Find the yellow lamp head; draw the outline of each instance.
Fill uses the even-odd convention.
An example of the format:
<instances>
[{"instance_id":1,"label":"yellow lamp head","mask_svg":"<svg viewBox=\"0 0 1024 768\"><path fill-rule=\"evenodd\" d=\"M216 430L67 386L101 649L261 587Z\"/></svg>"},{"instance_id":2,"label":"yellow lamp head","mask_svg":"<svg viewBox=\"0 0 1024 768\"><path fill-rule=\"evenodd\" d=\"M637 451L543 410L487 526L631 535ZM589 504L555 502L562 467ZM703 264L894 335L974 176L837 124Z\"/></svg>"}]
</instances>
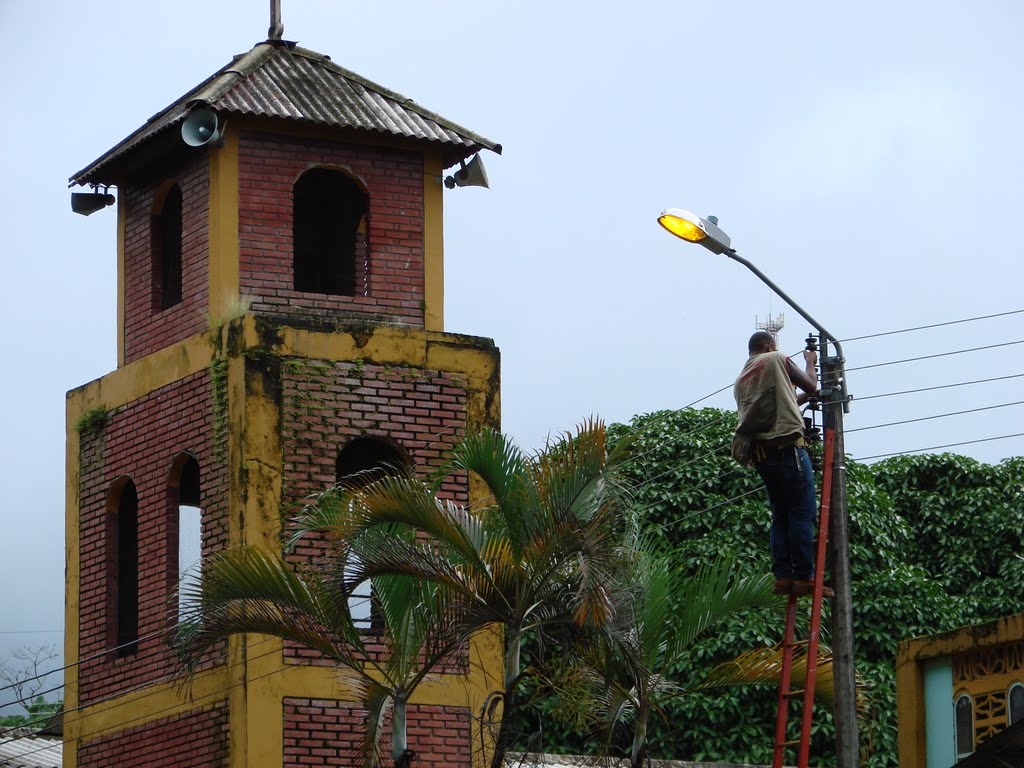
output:
<instances>
[{"instance_id":1,"label":"yellow lamp head","mask_svg":"<svg viewBox=\"0 0 1024 768\"><path fill-rule=\"evenodd\" d=\"M731 247L731 239L717 225L717 220L713 217L705 219L683 209L668 208L658 218L658 223L665 229L673 235L689 242L698 243L715 253L735 253Z\"/></svg>"},{"instance_id":2,"label":"yellow lamp head","mask_svg":"<svg viewBox=\"0 0 1024 768\"><path fill-rule=\"evenodd\" d=\"M672 208L665 211L658 217L658 223L671 234L690 242L698 242L707 237L707 233L702 225L701 218L688 211Z\"/></svg>"}]
</instances>

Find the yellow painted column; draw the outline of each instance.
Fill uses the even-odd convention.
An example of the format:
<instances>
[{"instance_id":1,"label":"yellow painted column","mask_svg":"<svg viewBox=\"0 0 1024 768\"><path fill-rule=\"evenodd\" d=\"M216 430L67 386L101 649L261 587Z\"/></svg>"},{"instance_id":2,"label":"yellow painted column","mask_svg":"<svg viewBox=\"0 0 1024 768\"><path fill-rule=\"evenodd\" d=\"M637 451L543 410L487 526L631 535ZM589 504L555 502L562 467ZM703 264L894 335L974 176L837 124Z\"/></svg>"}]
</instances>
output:
<instances>
[{"instance_id":1,"label":"yellow painted column","mask_svg":"<svg viewBox=\"0 0 1024 768\"><path fill-rule=\"evenodd\" d=\"M223 319L237 315L239 311L239 242L238 219L239 150L238 131L229 125L225 133L223 146L210 149L209 207L208 218L209 248L209 290L208 313L211 320Z\"/></svg>"},{"instance_id":2,"label":"yellow painted column","mask_svg":"<svg viewBox=\"0 0 1024 768\"><path fill-rule=\"evenodd\" d=\"M240 355L231 359L229 373L231 477L237 478L231 501L238 506L238 515L232 514L233 527L231 541L270 550L280 549L282 459L278 406L269 394L277 388L274 350L267 349L257 330L255 318L248 314L240 320L243 343ZM232 700L232 766L239 768L279 768L283 759L283 733L282 688L283 642L263 635L249 634L240 639L246 657L244 690ZM248 350L258 350L256 355L247 355Z\"/></svg>"},{"instance_id":3,"label":"yellow painted column","mask_svg":"<svg viewBox=\"0 0 1024 768\"><path fill-rule=\"evenodd\" d=\"M64 662L67 666L64 672L64 706L68 713L64 720L65 733L68 739L63 748L63 768L77 768L78 729L74 710L79 706L78 683L79 640L80 573L79 522L80 440L75 425L81 414L80 398L71 393L66 402L66 496L65 525L66 537ZM121 284L119 259L119 294ZM119 365L121 349L119 344ZM119 203L119 221L121 208Z\"/></svg>"},{"instance_id":4,"label":"yellow painted column","mask_svg":"<svg viewBox=\"0 0 1024 768\"><path fill-rule=\"evenodd\" d=\"M444 265L443 242L443 188L441 177L443 171L440 153L434 151L425 153L424 158L423 194L424 202L424 326L427 331L444 331Z\"/></svg>"},{"instance_id":5,"label":"yellow painted column","mask_svg":"<svg viewBox=\"0 0 1024 768\"><path fill-rule=\"evenodd\" d=\"M925 706L923 673L921 667L909 652L907 643L901 643L898 649L895 668L895 676L897 700L897 735L898 759L900 768L924 768L926 756Z\"/></svg>"}]
</instances>

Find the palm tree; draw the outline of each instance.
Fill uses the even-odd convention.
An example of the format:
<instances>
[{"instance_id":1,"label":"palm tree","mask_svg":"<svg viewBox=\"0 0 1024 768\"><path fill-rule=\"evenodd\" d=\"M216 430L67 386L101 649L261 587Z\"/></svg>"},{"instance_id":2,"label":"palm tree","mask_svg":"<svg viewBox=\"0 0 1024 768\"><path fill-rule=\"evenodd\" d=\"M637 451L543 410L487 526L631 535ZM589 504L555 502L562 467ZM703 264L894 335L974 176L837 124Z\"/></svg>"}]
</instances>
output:
<instances>
[{"instance_id":1,"label":"palm tree","mask_svg":"<svg viewBox=\"0 0 1024 768\"><path fill-rule=\"evenodd\" d=\"M489 495L468 509L437 497L440 480L428 486L408 475L385 476L359 489L339 485L314 500L296 522L298 535L322 531L347 543L358 558L346 581L348 595L364 580L399 575L434 584L452 596L452 620L462 639L490 626L504 629L504 666L500 690L495 690L484 718L502 708L491 765L500 768L513 738L519 684L522 674L520 658L523 637L546 626L565 623L592 628L604 627L614 616L616 575L622 564L624 540L632 533L614 471L622 454L607 449L603 423L591 422L550 442L544 450L528 456L498 431L485 430L461 440L437 478L463 471L481 480Z\"/></svg>"},{"instance_id":2,"label":"palm tree","mask_svg":"<svg viewBox=\"0 0 1024 768\"><path fill-rule=\"evenodd\" d=\"M589 637L574 648L572 665L560 660L559 668L546 675L547 687L558 696L560 712L568 719L595 727L604 737L605 750L609 752L614 735L624 727L631 728L630 763L633 768L646 764L648 749L648 729L652 715L662 711L671 700L688 692L668 675L682 660L698 639L728 617L747 609L782 604L783 598L772 594L772 576L737 576L734 561L722 558L689 577L670 555L647 540L635 551L632 567L632 587L621 610L601 638Z\"/></svg>"},{"instance_id":3,"label":"palm tree","mask_svg":"<svg viewBox=\"0 0 1024 768\"><path fill-rule=\"evenodd\" d=\"M351 569L348 548L336 541L323 561L302 567L289 562L280 554L249 547L238 547L216 553L204 562L202 583L186 593L187 612L171 637L185 673L193 673L211 646L232 635L251 632L272 635L317 651L338 664L342 691L363 704L367 711L367 728L361 754L363 765L378 766L384 764L379 742L386 714L392 711L392 765L407 765L406 710L410 695L438 663L456 647L458 640L452 630L448 598L443 588L401 576L384 576L373 580L373 595L383 623L387 651L381 656L367 652L363 636L354 622L343 589L345 572Z\"/></svg>"}]
</instances>

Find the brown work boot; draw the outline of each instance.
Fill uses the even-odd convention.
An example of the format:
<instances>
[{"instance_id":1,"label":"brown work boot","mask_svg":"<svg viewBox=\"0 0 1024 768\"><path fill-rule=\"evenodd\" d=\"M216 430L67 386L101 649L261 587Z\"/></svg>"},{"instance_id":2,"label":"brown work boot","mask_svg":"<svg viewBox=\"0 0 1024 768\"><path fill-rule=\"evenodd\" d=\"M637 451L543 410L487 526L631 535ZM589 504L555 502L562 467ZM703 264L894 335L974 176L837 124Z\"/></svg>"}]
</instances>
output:
<instances>
[{"instance_id":1,"label":"brown work boot","mask_svg":"<svg viewBox=\"0 0 1024 768\"><path fill-rule=\"evenodd\" d=\"M775 578L774 583L773 590L773 594L784 595L792 593L793 580L788 578Z\"/></svg>"},{"instance_id":2,"label":"brown work boot","mask_svg":"<svg viewBox=\"0 0 1024 768\"><path fill-rule=\"evenodd\" d=\"M793 580L792 585L792 593L798 595L813 595L814 585L814 580ZM834 591L829 587L823 584L822 591L823 598L830 599L834 597Z\"/></svg>"}]
</instances>

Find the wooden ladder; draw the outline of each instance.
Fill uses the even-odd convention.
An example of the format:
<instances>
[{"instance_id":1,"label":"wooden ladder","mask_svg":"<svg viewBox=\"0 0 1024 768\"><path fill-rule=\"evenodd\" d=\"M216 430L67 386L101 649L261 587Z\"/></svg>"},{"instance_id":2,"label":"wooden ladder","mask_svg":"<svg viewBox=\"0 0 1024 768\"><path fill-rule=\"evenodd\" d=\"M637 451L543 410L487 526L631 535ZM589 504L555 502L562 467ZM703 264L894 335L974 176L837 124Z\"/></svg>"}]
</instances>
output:
<instances>
[{"instance_id":1,"label":"wooden ladder","mask_svg":"<svg viewBox=\"0 0 1024 768\"><path fill-rule=\"evenodd\" d=\"M773 768L782 768L786 747L798 747L797 768L808 768L809 746L817 668L821 613L832 479L834 440L834 429L826 428L824 439L823 482L818 527L818 534L809 638L804 641L794 641L798 596L790 593L787 604L785 632L783 642L783 661L778 699ZM807 668L803 688L795 690L791 689L794 647L806 645ZM802 720L799 739L787 741L787 722L791 699L803 696Z\"/></svg>"}]
</instances>

